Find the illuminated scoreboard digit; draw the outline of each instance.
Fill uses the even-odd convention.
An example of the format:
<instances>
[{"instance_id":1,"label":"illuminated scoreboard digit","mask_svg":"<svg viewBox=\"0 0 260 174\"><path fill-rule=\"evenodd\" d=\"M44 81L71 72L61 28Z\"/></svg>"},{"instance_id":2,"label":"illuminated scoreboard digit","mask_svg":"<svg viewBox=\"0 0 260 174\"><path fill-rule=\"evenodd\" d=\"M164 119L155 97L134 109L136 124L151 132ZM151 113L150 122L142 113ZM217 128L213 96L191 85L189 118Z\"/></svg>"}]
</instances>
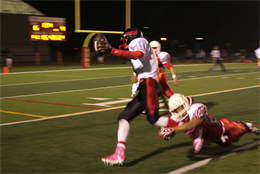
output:
<instances>
[{"instance_id":1,"label":"illuminated scoreboard digit","mask_svg":"<svg viewBox=\"0 0 260 174\"><path fill-rule=\"evenodd\" d=\"M45 17L33 16L29 16L29 20L30 36L30 40L33 41L66 41L66 19L64 18Z\"/></svg>"}]
</instances>

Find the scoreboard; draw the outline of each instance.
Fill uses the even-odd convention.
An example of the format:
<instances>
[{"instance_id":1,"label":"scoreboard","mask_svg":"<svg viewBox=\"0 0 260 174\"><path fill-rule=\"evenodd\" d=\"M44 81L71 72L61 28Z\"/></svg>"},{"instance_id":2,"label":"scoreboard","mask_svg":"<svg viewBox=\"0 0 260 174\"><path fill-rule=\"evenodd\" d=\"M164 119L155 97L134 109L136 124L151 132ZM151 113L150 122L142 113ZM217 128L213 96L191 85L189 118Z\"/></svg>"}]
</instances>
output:
<instances>
[{"instance_id":1,"label":"scoreboard","mask_svg":"<svg viewBox=\"0 0 260 174\"><path fill-rule=\"evenodd\" d=\"M66 20L65 18L45 17L33 16L29 16L29 26L30 40L33 41L66 41Z\"/></svg>"}]
</instances>

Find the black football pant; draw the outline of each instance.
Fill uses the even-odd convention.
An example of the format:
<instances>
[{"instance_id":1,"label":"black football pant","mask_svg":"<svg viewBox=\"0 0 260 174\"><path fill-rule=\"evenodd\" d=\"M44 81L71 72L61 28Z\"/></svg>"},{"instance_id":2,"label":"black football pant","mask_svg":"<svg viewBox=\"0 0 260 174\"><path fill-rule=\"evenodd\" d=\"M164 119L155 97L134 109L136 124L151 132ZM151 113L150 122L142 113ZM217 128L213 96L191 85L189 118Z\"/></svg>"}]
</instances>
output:
<instances>
[{"instance_id":1,"label":"black football pant","mask_svg":"<svg viewBox=\"0 0 260 174\"><path fill-rule=\"evenodd\" d=\"M124 112L119 115L118 120L123 119L127 120L129 122L137 116L141 114L145 109L147 117L147 118L149 122L153 125L159 118L159 104L158 99L161 94L160 88L158 82L152 78L146 78L148 79L144 79L140 80L139 89L139 93L134 97L132 101L128 103L124 111Z\"/></svg>"}]
</instances>

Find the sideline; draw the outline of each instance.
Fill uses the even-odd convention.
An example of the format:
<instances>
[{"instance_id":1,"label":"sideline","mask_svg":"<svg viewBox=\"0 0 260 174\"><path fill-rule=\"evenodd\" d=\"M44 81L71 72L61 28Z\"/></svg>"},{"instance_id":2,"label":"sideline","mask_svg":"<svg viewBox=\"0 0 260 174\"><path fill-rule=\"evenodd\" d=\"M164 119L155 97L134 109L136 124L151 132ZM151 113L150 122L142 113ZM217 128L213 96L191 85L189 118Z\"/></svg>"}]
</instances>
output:
<instances>
[{"instance_id":1,"label":"sideline","mask_svg":"<svg viewBox=\"0 0 260 174\"><path fill-rule=\"evenodd\" d=\"M126 85L120 85L114 86L100 87L96 88L82 89L73 90L63 91L51 92L45 93L31 94L23 95L13 96L1 97L0 99L9 98L15 98L22 97L35 96L44 95L55 94L71 92L75 92L84 91L93 90L106 89L120 87L132 86L132 84L128 84ZM248 72L250 73L245 73L229 74L215 76L211 76L197 77L185 79L180 79L179 81L193 80L198 79L212 78L223 77L229 76L242 75L249 74L260 73L258 72ZM170 82L173 80L168 80L168 82Z\"/></svg>"},{"instance_id":2,"label":"sideline","mask_svg":"<svg viewBox=\"0 0 260 174\"><path fill-rule=\"evenodd\" d=\"M130 73L129 75L119 76L115 76L103 77L87 78L75 79L63 80L53 81L37 82L21 83L16 84L12 84L0 85L1 86L12 86L25 85L38 84L51 83L55 83L66 82L75 81L92 80L104 79L111 78L116 78L120 77L118 78L125 77L130 77L132 76ZM194 72L205 71L207 70L193 70L191 71L179 71L178 74L190 72ZM240 68L240 69L251 68L253 67L242 67L244 68ZM232 69L228 69L231 70L238 69L236 68L230 68ZM170 72L166 72L166 74L170 74Z\"/></svg>"},{"instance_id":3,"label":"sideline","mask_svg":"<svg viewBox=\"0 0 260 174\"><path fill-rule=\"evenodd\" d=\"M49 119L60 118L72 116L86 114L99 112L112 110L122 108L126 106L124 105L122 106L112 107L108 108L100 109L89 111L80 112L76 113L66 114L61 115L53 116L47 118L43 118L39 119L29 120L14 122L0 124L0 127L9 125L13 125L17 124L33 122L47 120ZM219 91L208 93L193 95L191 96L197 97L201 96L210 95L221 93L236 91L241 90L247 89L260 87L260 85L257 85L253 86L245 87L241 88L237 88L226 90Z\"/></svg>"},{"instance_id":4,"label":"sideline","mask_svg":"<svg viewBox=\"0 0 260 174\"><path fill-rule=\"evenodd\" d=\"M56 72L73 71L83 71L98 70L115 69L125 69L132 68L132 66L128 66L130 67L114 67L100 68L96 68L80 69L70 69L60 70L56 70L40 71L34 71L22 72L0 73L0 75L6 75L21 74L25 74L29 73L27 74L34 73L41 73ZM203 66L207 65L207 66L211 65L211 63L209 64L196 64L180 65L174 65L174 67L192 66L200 66L205 65ZM228 63L231 64L239 64L237 63ZM253 67L249 67L247 68L251 68Z\"/></svg>"},{"instance_id":5,"label":"sideline","mask_svg":"<svg viewBox=\"0 0 260 174\"><path fill-rule=\"evenodd\" d=\"M167 174L181 174L194 169L200 167L209 163L212 162L219 160L232 155L237 153L238 152L243 151L258 145L260 144L260 140L254 142L241 147L233 150L227 153L220 155L209 158L198 162L178 169L170 172Z\"/></svg>"}]
</instances>

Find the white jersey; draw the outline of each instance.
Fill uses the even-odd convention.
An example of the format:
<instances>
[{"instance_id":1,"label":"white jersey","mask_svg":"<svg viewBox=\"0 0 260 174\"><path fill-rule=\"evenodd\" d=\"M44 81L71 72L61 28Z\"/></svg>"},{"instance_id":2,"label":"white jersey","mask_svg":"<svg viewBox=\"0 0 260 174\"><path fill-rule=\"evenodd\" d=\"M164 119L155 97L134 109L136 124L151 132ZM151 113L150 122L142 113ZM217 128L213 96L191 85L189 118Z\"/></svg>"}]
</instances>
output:
<instances>
[{"instance_id":1,"label":"white jersey","mask_svg":"<svg viewBox=\"0 0 260 174\"><path fill-rule=\"evenodd\" d=\"M212 50L210 54L211 55L215 58L220 58L221 57L220 50Z\"/></svg>"},{"instance_id":2,"label":"white jersey","mask_svg":"<svg viewBox=\"0 0 260 174\"><path fill-rule=\"evenodd\" d=\"M164 64L170 62L170 58L171 58L169 54L169 53L163 51L157 54L159 58L161 63Z\"/></svg>"},{"instance_id":3,"label":"white jersey","mask_svg":"<svg viewBox=\"0 0 260 174\"><path fill-rule=\"evenodd\" d=\"M196 104L192 104L189 112L188 117L187 117L182 121L180 121L178 125L181 125L186 122L196 118L202 118L206 116L207 114L207 108L204 104L198 103L194 103ZM171 116L170 118L175 121L178 122L174 116Z\"/></svg>"},{"instance_id":4,"label":"white jersey","mask_svg":"<svg viewBox=\"0 0 260 174\"><path fill-rule=\"evenodd\" d=\"M158 64L159 68L160 73L161 71L164 72L165 71L165 67L163 65L170 62L171 56L170 57L169 53L163 51L159 53L158 52L157 56L159 60L158 59L159 66Z\"/></svg>"},{"instance_id":5,"label":"white jersey","mask_svg":"<svg viewBox=\"0 0 260 174\"><path fill-rule=\"evenodd\" d=\"M258 59L260 59L260 48L259 48L255 50L255 54Z\"/></svg>"},{"instance_id":6,"label":"white jersey","mask_svg":"<svg viewBox=\"0 0 260 174\"><path fill-rule=\"evenodd\" d=\"M157 82L157 77L159 72L158 69L158 63L155 55L148 41L144 38L137 38L133 40L132 40L129 45L129 50L132 51L142 51L144 56L142 58L136 59L131 59L131 64L132 62L133 69L139 81L142 79L151 78L155 79Z\"/></svg>"}]
</instances>

